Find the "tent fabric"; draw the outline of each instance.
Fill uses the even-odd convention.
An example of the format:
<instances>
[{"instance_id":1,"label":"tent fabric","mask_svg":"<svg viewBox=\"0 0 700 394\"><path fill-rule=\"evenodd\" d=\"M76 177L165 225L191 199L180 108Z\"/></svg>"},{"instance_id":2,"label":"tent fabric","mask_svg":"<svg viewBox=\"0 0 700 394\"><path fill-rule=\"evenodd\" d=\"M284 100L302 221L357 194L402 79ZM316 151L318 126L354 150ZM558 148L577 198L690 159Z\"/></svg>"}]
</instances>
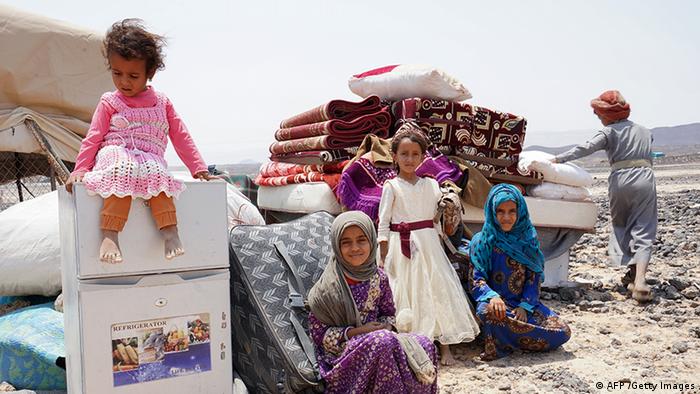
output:
<instances>
[{"instance_id":1,"label":"tent fabric","mask_svg":"<svg viewBox=\"0 0 700 394\"><path fill-rule=\"evenodd\" d=\"M0 151L7 151L23 153L45 153L41 147L27 124L28 120L34 121L43 133L58 159L70 162L74 162L80 147L82 137L76 133L83 129L87 130L90 124L77 119L64 116L43 114L24 107L19 107L12 110L0 110Z\"/></svg>"},{"instance_id":2,"label":"tent fabric","mask_svg":"<svg viewBox=\"0 0 700 394\"><path fill-rule=\"evenodd\" d=\"M101 94L112 89L111 78L101 52L102 34L80 28L67 23L17 10L7 6L0 6L0 47L3 53L0 65L0 109L13 109L19 107L26 107L43 114L65 115L88 123ZM87 128L78 134L84 136Z\"/></svg>"},{"instance_id":3,"label":"tent fabric","mask_svg":"<svg viewBox=\"0 0 700 394\"><path fill-rule=\"evenodd\" d=\"M65 182L68 172L61 162L74 162L80 147L81 140L87 133L93 111L102 93L112 89L111 77L101 52L102 35L63 22L17 10L0 4L0 47L2 51L2 61L0 65L0 152L12 152L45 156L59 179ZM36 174L17 174L13 166L2 166L0 170L0 183L17 178ZM43 163L32 168L44 167Z\"/></svg>"}]
</instances>

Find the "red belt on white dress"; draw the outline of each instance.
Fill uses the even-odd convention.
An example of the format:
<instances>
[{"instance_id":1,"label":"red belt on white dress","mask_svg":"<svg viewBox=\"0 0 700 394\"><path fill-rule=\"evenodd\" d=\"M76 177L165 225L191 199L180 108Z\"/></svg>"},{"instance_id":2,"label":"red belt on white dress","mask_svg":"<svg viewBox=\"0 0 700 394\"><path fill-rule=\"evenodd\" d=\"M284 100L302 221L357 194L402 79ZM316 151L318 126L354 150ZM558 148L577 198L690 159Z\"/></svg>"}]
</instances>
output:
<instances>
[{"instance_id":1,"label":"red belt on white dress","mask_svg":"<svg viewBox=\"0 0 700 394\"><path fill-rule=\"evenodd\" d=\"M390 230L395 232L399 232L400 236L402 254L408 258L411 258L410 239L410 233L411 231L434 227L434 223L431 219L420 221L407 223L403 222L399 223L390 223Z\"/></svg>"}]
</instances>

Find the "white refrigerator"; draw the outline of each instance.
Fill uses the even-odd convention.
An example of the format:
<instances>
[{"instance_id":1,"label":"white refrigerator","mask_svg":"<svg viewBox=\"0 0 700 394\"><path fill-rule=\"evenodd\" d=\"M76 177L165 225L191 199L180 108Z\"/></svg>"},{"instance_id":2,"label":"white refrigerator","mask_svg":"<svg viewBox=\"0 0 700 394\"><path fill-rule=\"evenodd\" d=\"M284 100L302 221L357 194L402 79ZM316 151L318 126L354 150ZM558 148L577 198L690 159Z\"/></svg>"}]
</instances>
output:
<instances>
[{"instance_id":1,"label":"white refrigerator","mask_svg":"<svg viewBox=\"0 0 700 394\"><path fill-rule=\"evenodd\" d=\"M179 234L186 253L172 260L165 260L163 242L147 207L140 198L133 201L126 226L118 238L124 262L117 264L99 262L101 197L87 195L83 184L74 185L73 195L63 189L59 191L59 208L64 305L67 382L69 394L206 393L232 393L232 381L226 190L226 183L189 181L176 203Z\"/></svg>"}]
</instances>

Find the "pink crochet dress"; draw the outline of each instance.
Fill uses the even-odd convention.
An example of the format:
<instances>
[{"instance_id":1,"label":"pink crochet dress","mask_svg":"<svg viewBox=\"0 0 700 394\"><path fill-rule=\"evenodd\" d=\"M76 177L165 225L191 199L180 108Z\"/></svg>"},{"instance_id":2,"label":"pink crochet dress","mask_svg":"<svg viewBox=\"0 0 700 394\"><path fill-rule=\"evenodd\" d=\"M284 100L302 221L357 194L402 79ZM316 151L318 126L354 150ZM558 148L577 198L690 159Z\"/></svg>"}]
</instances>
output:
<instances>
[{"instance_id":1,"label":"pink crochet dress","mask_svg":"<svg viewBox=\"0 0 700 394\"><path fill-rule=\"evenodd\" d=\"M121 94L114 92L105 93L102 98L114 111L109 119L109 125L99 146L94 165L84 176L83 181L89 193L99 195L104 198L113 195L120 197L130 196L148 199L164 192L168 196L177 197L184 188L183 183L173 178L168 172L164 155L168 140L169 122L167 105L171 105L164 94L150 90L144 93L155 97L155 105L143 107L130 107L124 101ZM192 167L202 167L203 163L199 157L196 147L192 144L199 162ZM86 149L83 145L79 159ZM192 140L184 129L189 142ZM76 172L78 165L82 161L77 159Z\"/></svg>"}]
</instances>

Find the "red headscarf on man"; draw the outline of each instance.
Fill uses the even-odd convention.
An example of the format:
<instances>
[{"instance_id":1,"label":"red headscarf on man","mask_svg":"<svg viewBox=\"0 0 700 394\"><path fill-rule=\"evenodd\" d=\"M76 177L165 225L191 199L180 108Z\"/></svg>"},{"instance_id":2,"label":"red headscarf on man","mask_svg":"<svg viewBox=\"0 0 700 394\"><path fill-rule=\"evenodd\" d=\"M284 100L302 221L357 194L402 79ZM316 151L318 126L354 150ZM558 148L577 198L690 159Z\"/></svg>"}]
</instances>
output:
<instances>
[{"instance_id":1,"label":"red headscarf on man","mask_svg":"<svg viewBox=\"0 0 700 394\"><path fill-rule=\"evenodd\" d=\"M595 99L591 100L591 106L596 114L600 116L605 125L629 118L630 113L630 106L618 90L608 90Z\"/></svg>"}]
</instances>

